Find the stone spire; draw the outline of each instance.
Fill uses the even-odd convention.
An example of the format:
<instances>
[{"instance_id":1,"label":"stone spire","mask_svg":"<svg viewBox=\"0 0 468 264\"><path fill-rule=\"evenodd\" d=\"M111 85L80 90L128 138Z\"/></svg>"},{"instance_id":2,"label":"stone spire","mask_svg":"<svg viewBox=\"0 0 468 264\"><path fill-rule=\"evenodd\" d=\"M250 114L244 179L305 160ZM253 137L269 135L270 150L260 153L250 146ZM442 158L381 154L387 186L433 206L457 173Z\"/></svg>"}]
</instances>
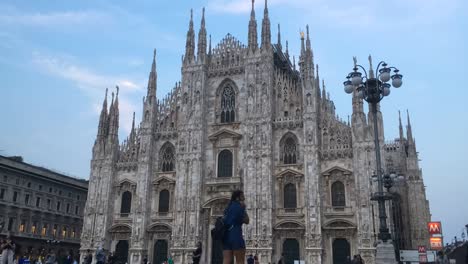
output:
<instances>
[{"instance_id":1,"label":"stone spire","mask_svg":"<svg viewBox=\"0 0 468 264\"><path fill-rule=\"evenodd\" d=\"M265 0L264 16L262 22L262 43L261 45L262 49L267 49L270 47L271 43L271 37L270 22L268 12L268 5L267 0Z\"/></svg>"},{"instance_id":2,"label":"stone spire","mask_svg":"<svg viewBox=\"0 0 468 264\"><path fill-rule=\"evenodd\" d=\"M118 135L119 121L119 104L118 100L119 88L120 87L116 86L116 90L115 101L113 98L113 100L110 111L109 118L109 136L116 136Z\"/></svg>"},{"instance_id":3,"label":"stone spire","mask_svg":"<svg viewBox=\"0 0 468 264\"><path fill-rule=\"evenodd\" d=\"M414 143L414 139L412 133L412 129L410 119L409 111L407 109L407 139L409 144L410 144Z\"/></svg>"},{"instance_id":4,"label":"stone spire","mask_svg":"<svg viewBox=\"0 0 468 264\"><path fill-rule=\"evenodd\" d=\"M290 55L289 57L289 51L288 42L286 39L286 49L285 54L288 59L289 59Z\"/></svg>"},{"instance_id":5,"label":"stone spire","mask_svg":"<svg viewBox=\"0 0 468 264\"><path fill-rule=\"evenodd\" d=\"M133 112L132 126L129 137L129 141L132 143L133 143L136 135L135 126L135 112Z\"/></svg>"},{"instance_id":6,"label":"stone spire","mask_svg":"<svg viewBox=\"0 0 468 264\"><path fill-rule=\"evenodd\" d=\"M209 49L209 55L213 54L212 53L212 45L211 41L212 43L211 38L211 33L209 36L209 46L208 51Z\"/></svg>"},{"instance_id":7,"label":"stone spire","mask_svg":"<svg viewBox=\"0 0 468 264\"><path fill-rule=\"evenodd\" d=\"M304 36L304 32L302 31L300 32L301 40L301 56L304 56L305 54L305 47L304 40L305 40Z\"/></svg>"},{"instance_id":8,"label":"stone spire","mask_svg":"<svg viewBox=\"0 0 468 264\"><path fill-rule=\"evenodd\" d=\"M193 9L191 9L191 15L189 25L189 29L187 33L186 48L186 50L184 60L185 63L194 61L195 37L193 22Z\"/></svg>"},{"instance_id":9,"label":"stone spire","mask_svg":"<svg viewBox=\"0 0 468 264\"><path fill-rule=\"evenodd\" d=\"M319 66L317 63L316 68L316 88L317 86L316 91L317 96L319 99L321 95L320 92L320 83L319 70Z\"/></svg>"},{"instance_id":10,"label":"stone spire","mask_svg":"<svg viewBox=\"0 0 468 264\"><path fill-rule=\"evenodd\" d=\"M204 61L206 55L207 43L207 34L205 24L205 9L204 7L202 13L201 26L199 31L198 40L198 60L200 61Z\"/></svg>"},{"instance_id":11,"label":"stone spire","mask_svg":"<svg viewBox=\"0 0 468 264\"><path fill-rule=\"evenodd\" d=\"M403 142L404 137L403 128L402 124L401 115L400 111L398 111L399 117L399 135L400 143Z\"/></svg>"},{"instance_id":12,"label":"stone spire","mask_svg":"<svg viewBox=\"0 0 468 264\"><path fill-rule=\"evenodd\" d=\"M107 135L107 126L108 128L107 122L108 118L107 103L107 98L108 90L106 87L105 96L99 120L98 133L97 137L103 137Z\"/></svg>"},{"instance_id":13,"label":"stone spire","mask_svg":"<svg viewBox=\"0 0 468 264\"><path fill-rule=\"evenodd\" d=\"M248 46L249 50L254 51L258 48L257 29L257 23L255 17L255 11L254 4L254 0L252 0L252 6L250 19L249 24L248 42Z\"/></svg>"},{"instance_id":14,"label":"stone spire","mask_svg":"<svg viewBox=\"0 0 468 264\"><path fill-rule=\"evenodd\" d=\"M154 101L156 97L157 84L157 80L156 61L156 49L154 49L153 56L153 60L150 74L149 75L148 85L147 90L147 100L150 99L148 100Z\"/></svg>"},{"instance_id":15,"label":"stone spire","mask_svg":"<svg viewBox=\"0 0 468 264\"><path fill-rule=\"evenodd\" d=\"M277 44L280 50L282 50L281 37L280 24L278 24L278 40Z\"/></svg>"},{"instance_id":16,"label":"stone spire","mask_svg":"<svg viewBox=\"0 0 468 264\"><path fill-rule=\"evenodd\" d=\"M314 74L314 65L313 54L311 46L310 36L309 31L309 27L307 24L306 29L307 38L306 43L306 62L309 74L310 74L310 78L312 78Z\"/></svg>"}]
</instances>

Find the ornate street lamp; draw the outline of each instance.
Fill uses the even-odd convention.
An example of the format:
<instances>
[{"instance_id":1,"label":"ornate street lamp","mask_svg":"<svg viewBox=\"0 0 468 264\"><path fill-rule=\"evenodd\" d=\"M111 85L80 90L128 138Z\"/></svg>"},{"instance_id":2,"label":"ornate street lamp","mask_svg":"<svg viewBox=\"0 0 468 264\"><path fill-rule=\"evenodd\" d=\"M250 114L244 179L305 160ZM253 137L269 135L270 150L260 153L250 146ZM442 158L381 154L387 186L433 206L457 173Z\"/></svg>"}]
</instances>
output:
<instances>
[{"instance_id":1,"label":"ornate street lamp","mask_svg":"<svg viewBox=\"0 0 468 264\"><path fill-rule=\"evenodd\" d=\"M393 67L388 67L387 63L383 61L379 63L375 71L379 75L375 77L373 69L371 56L369 56L370 69L368 75L364 67L357 64L356 56L353 58L354 62L353 72L348 74L347 79L344 83L344 91L349 94L355 92L359 98L363 99L369 103L373 116L374 137L376 161L376 176L378 184L378 191L372 195L371 200L378 200L379 216L380 224L378 238L384 242L390 240L391 236L388 229L386 219L385 201L392 198L388 193L384 193L384 186L388 189L392 186L396 175L393 178L389 175L384 176L381 166L381 158L377 118L377 105L382 99L390 94L390 87L399 88L402 84L402 76L397 68ZM364 75L357 70L362 69ZM387 82L391 80L391 84ZM393 76L391 73L393 69Z\"/></svg>"}]
</instances>

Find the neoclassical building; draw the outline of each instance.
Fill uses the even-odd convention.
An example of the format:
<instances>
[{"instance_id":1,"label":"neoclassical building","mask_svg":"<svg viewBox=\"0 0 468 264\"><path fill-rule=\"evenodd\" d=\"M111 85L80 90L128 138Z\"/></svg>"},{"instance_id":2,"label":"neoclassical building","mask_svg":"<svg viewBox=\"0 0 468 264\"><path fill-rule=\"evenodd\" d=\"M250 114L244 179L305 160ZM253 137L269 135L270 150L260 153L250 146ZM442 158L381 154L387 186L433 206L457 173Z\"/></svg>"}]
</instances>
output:
<instances>
[{"instance_id":1,"label":"neoclassical building","mask_svg":"<svg viewBox=\"0 0 468 264\"><path fill-rule=\"evenodd\" d=\"M229 33L213 48L207 38L204 11L196 45L193 15L190 19L180 80L166 97L157 100L157 69L155 52L143 105L142 120L137 127L134 122L131 132L123 142L118 139L119 119L118 87L108 109L107 92L104 100L91 162L90 183L82 234L81 251L94 250L100 246L114 252L122 263L140 263L145 256L153 264L160 264L170 253L177 263L191 263L191 256L197 241L203 241L202 264L222 263L220 241L212 241L210 231L216 218L221 215L233 190L243 189L251 222L243 227L248 251L258 255L261 263L275 263L283 252L288 264L297 258L310 263L342 264L348 255L361 254L367 263L374 263L378 224L377 205L369 199L377 184L370 179L375 172L375 158L371 121L376 117L382 132L384 127L381 111L376 116L364 112L364 102L354 94L351 104L353 110L351 121L343 121L336 116L334 104L319 77L318 67L314 62L308 27L301 37L301 50L297 66L288 51L288 43L283 47L279 30L277 43L272 43L268 7L265 3L259 42L257 36L257 23L253 4L248 29L248 43L244 45ZM380 135L385 172L401 174L406 179L390 189L395 199L387 205L391 230L397 248L412 248L427 244L426 223L431 218L409 119L405 134L400 119L399 138L390 142L384 141L384 134Z\"/></svg>"},{"instance_id":2,"label":"neoclassical building","mask_svg":"<svg viewBox=\"0 0 468 264\"><path fill-rule=\"evenodd\" d=\"M83 224L83 213L86 201L88 181L72 177L41 167L24 162L22 157L7 157L0 155L0 239L4 239L9 235L16 244L16 256L22 256L26 255L35 258L40 255L45 255L49 249L53 249L59 258L66 257L71 250L76 255L80 247L80 236Z\"/></svg>"}]
</instances>

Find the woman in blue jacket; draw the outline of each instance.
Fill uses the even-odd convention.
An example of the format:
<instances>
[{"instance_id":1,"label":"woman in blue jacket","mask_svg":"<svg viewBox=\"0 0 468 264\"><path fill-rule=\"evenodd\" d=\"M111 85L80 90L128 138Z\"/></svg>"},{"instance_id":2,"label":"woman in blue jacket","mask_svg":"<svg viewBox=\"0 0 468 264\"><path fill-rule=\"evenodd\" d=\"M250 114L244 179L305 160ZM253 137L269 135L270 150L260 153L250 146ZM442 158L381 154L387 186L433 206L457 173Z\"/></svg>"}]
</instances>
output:
<instances>
[{"instance_id":1,"label":"woman in blue jacket","mask_svg":"<svg viewBox=\"0 0 468 264\"><path fill-rule=\"evenodd\" d=\"M231 264L234 255L237 264L245 264L245 242L243 238L242 231L242 224L249 224L249 218L246 211L244 192L240 190L237 190L232 193L231 200L229 204L224 213L225 217L224 221L226 229L226 232L223 239L223 264Z\"/></svg>"}]
</instances>

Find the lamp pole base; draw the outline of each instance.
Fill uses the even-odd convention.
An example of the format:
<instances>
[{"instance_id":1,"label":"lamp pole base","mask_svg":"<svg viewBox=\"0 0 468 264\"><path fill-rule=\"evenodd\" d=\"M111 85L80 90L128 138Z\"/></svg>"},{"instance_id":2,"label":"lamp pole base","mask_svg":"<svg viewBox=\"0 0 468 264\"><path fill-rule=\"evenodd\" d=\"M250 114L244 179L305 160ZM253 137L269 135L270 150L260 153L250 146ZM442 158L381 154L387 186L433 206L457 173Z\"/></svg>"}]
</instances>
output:
<instances>
[{"instance_id":1,"label":"lamp pole base","mask_svg":"<svg viewBox=\"0 0 468 264\"><path fill-rule=\"evenodd\" d=\"M390 240L386 242L379 240L376 249L376 264L395 264L397 263L396 259L394 246L392 242Z\"/></svg>"}]
</instances>

